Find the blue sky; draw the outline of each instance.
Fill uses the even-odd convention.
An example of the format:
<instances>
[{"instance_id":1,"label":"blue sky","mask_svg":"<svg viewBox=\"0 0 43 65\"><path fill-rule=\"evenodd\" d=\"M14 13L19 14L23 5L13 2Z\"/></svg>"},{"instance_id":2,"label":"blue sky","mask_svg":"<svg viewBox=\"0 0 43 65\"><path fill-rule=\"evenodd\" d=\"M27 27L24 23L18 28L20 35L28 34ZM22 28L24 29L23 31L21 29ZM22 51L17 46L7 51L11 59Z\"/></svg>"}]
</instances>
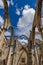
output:
<instances>
[{"instance_id":1,"label":"blue sky","mask_svg":"<svg viewBox=\"0 0 43 65\"><path fill-rule=\"evenodd\" d=\"M23 40L21 40L19 39L19 42L22 42L23 41L27 43L28 42L25 36L23 37L21 35L26 35L28 37L30 36L30 30L32 30L32 24L33 24L34 16L35 15L35 10L36 10L36 4L38 0L7 0L7 3L8 3L9 17L10 18L10 21L14 29L14 35L15 37L21 36L21 39L23 38ZM4 8L3 8L3 3L2 0L0 0L0 25L2 25L4 21ZM42 41L42 38L40 34L35 35L35 39L40 39ZM8 31L5 34L7 36L11 35L10 32ZM35 31L40 32L38 31L38 28L35 29ZM36 46L36 47L39 47L39 45ZM42 20L43 21L43 19ZM25 40L24 39L25 39ZM33 48L34 48L34 47Z\"/></svg>"},{"instance_id":2,"label":"blue sky","mask_svg":"<svg viewBox=\"0 0 43 65\"><path fill-rule=\"evenodd\" d=\"M16 12L16 8L20 9L23 8L24 8L24 6L28 4L30 7L35 9L35 7L36 1L34 0L18 0L20 1L16 0L13 0L14 4L12 7L12 4L9 8L9 12L11 20L12 25L15 27L17 25L18 19L20 17L21 17L22 13L22 9L21 11L21 15L19 16L18 15L14 12Z\"/></svg>"},{"instance_id":3,"label":"blue sky","mask_svg":"<svg viewBox=\"0 0 43 65\"><path fill-rule=\"evenodd\" d=\"M30 31L32 28L32 26L34 18L36 6L37 0L18 0L20 1L16 0L7 0L8 3L9 15L11 23L14 29L14 34L15 36L19 36L23 34L29 37L30 33ZM3 20L4 16L4 10L3 6L4 8L2 0L0 0L0 21L1 23L0 24L3 23L4 19ZM39 34L38 36L41 37ZM36 37L37 37L37 36L36 36Z\"/></svg>"},{"instance_id":4,"label":"blue sky","mask_svg":"<svg viewBox=\"0 0 43 65\"><path fill-rule=\"evenodd\" d=\"M19 8L17 9L25 8L23 7L28 4L30 7L35 9L36 7L35 8L36 0L18 0L20 1L16 0L13 0L11 1L15 4L11 5L10 3L9 10L9 14L11 22L14 28L15 26L16 28L19 17L21 17L22 15L22 11L23 9L21 11L20 15L18 16L16 13L16 9ZM3 16L4 14L3 13L3 9L0 9L0 15ZM10 1L12 0L10 0L8 0Z\"/></svg>"}]
</instances>

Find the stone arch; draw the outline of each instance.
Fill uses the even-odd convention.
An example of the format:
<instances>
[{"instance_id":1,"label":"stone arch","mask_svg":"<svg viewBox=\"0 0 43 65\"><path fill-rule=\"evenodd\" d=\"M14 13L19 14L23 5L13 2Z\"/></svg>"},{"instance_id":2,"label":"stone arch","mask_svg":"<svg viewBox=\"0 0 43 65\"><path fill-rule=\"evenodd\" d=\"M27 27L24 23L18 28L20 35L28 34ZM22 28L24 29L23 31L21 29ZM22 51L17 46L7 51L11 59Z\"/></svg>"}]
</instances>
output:
<instances>
[{"instance_id":1,"label":"stone arch","mask_svg":"<svg viewBox=\"0 0 43 65\"><path fill-rule=\"evenodd\" d=\"M7 56L6 49L8 49L8 46L7 45L8 42L7 42L7 40L4 33L7 31L7 29L9 27L11 28L11 36L13 37L11 38L11 43L12 43L13 39L12 39L14 37L14 31L12 25L10 24L9 15L8 15L8 4L7 4L7 0L2 0L4 5L4 12L5 12L5 17L4 17L4 25L2 29L2 32L1 34L0 37L2 37L2 38L0 38L2 42L2 45L0 46L1 47L0 49L2 54L4 52L3 56L2 57L3 57L3 60L5 60ZM3 45L3 44L5 44ZM0 28L1 29L1 28ZM6 42L5 42L6 41ZM4 42L4 43L3 42ZM4 46L5 45L5 46ZM4 51L5 50L5 51ZM1 59L2 59L2 58Z\"/></svg>"},{"instance_id":2,"label":"stone arch","mask_svg":"<svg viewBox=\"0 0 43 65\"><path fill-rule=\"evenodd\" d=\"M7 0L2 0L4 5L4 11L5 15L4 20L4 29L7 29L10 25L11 27L11 24L8 13L8 7Z\"/></svg>"},{"instance_id":3,"label":"stone arch","mask_svg":"<svg viewBox=\"0 0 43 65\"><path fill-rule=\"evenodd\" d=\"M5 33L9 27L11 31L10 30L12 38L11 39L14 37L14 30L12 25L11 24L8 12L8 5L7 0L2 0L4 5L4 11L5 15L4 20L4 24L3 29Z\"/></svg>"},{"instance_id":4,"label":"stone arch","mask_svg":"<svg viewBox=\"0 0 43 65\"><path fill-rule=\"evenodd\" d=\"M17 38L19 38L23 36L24 38L25 36L28 41L28 37L25 35L22 35Z\"/></svg>"},{"instance_id":5,"label":"stone arch","mask_svg":"<svg viewBox=\"0 0 43 65\"><path fill-rule=\"evenodd\" d=\"M18 64L23 53L25 52L27 56L27 65L28 63L28 50L26 50L26 47L22 47L19 51L20 54L19 57L17 64L18 65Z\"/></svg>"}]
</instances>

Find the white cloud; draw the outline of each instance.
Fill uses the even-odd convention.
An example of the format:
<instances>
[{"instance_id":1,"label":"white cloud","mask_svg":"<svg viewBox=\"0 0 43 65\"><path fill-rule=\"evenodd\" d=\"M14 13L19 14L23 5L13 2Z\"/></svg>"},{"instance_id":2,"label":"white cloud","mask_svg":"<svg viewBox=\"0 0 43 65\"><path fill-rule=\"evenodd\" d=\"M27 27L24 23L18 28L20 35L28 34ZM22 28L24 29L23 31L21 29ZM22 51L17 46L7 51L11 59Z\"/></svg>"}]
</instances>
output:
<instances>
[{"instance_id":1,"label":"white cloud","mask_svg":"<svg viewBox=\"0 0 43 65\"><path fill-rule=\"evenodd\" d=\"M11 33L7 31L6 33L5 31L5 36L11 36Z\"/></svg>"},{"instance_id":2,"label":"white cloud","mask_svg":"<svg viewBox=\"0 0 43 65\"><path fill-rule=\"evenodd\" d=\"M18 9L16 9L16 14L19 15L20 15L20 10Z\"/></svg>"},{"instance_id":3,"label":"white cloud","mask_svg":"<svg viewBox=\"0 0 43 65\"><path fill-rule=\"evenodd\" d=\"M4 20L0 15L0 26L3 26L4 22Z\"/></svg>"},{"instance_id":4,"label":"white cloud","mask_svg":"<svg viewBox=\"0 0 43 65\"><path fill-rule=\"evenodd\" d=\"M24 8L24 9L22 13L23 16L19 18L19 20L17 24L17 29L15 33L18 35L22 35L23 34L28 36L29 38L30 33L31 28L32 29L33 20L34 18L35 10L32 8L30 8L26 5Z\"/></svg>"},{"instance_id":5,"label":"white cloud","mask_svg":"<svg viewBox=\"0 0 43 65\"><path fill-rule=\"evenodd\" d=\"M39 39L39 40L43 41L41 35L42 34L36 34L35 37L35 39Z\"/></svg>"},{"instance_id":6,"label":"white cloud","mask_svg":"<svg viewBox=\"0 0 43 65\"><path fill-rule=\"evenodd\" d=\"M21 26L19 27L29 26L32 22L33 24L33 22L35 11L33 8L29 8L26 10L24 9L22 13L23 16L19 18L19 20L17 25L18 27Z\"/></svg>"},{"instance_id":7,"label":"white cloud","mask_svg":"<svg viewBox=\"0 0 43 65\"><path fill-rule=\"evenodd\" d=\"M31 7L27 4L28 5L25 5L24 9L26 10L30 8Z\"/></svg>"},{"instance_id":8,"label":"white cloud","mask_svg":"<svg viewBox=\"0 0 43 65\"><path fill-rule=\"evenodd\" d=\"M3 4L2 0L0 0L0 8L4 8L4 4Z\"/></svg>"},{"instance_id":9,"label":"white cloud","mask_svg":"<svg viewBox=\"0 0 43 65\"><path fill-rule=\"evenodd\" d=\"M28 44L28 40L23 39L19 39L18 40L20 43L25 42L23 43Z\"/></svg>"},{"instance_id":10,"label":"white cloud","mask_svg":"<svg viewBox=\"0 0 43 65\"><path fill-rule=\"evenodd\" d=\"M23 16L19 18L17 25L17 29L15 30L15 34L19 36L21 35L25 35L29 37L30 35L30 30L32 30L32 26L34 18L35 12L36 11L32 8L31 8L27 5L25 5L24 10L23 9L22 14ZM39 35L35 35L35 39L36 37L38 40L38 36L41 41L42 39L40 35ZM36 27L35 31L38 32L39 32L38 28ZM42 21L42 27L43 25L43 18L41 19Z\"/></svg>"},{"instance_id":11,"label":"white cloud","mask_svg":"<svg viewBox=\"0 0 43 65\"><path fill-rule=\"evenodd\" d=\"M13 7L14 3L13 0L9 0L11 1L7 0L8 6L12 5Z\"/></svg>"},{"instance_id":12,"label":"white cloud","mask_svg":"<svg viewBox=\"0 0 43 65\"><path fill-rule=\"evenodd\" d=\"M14 4L13 0L11 0L11 5L15 5Z\"/></svg>"},{"instance_id":13,"label":"white cloud","mask_svg":"<svg viewBox=\"0 0 43 65\"><path fill-rule=\"evenodd\" d=\"M35 32L39 32L38 28L36 26L35 31Z\"/></svg>"},{"instance_id":14,"label":"white cloud","mask_svg":"<svg viewBox=\"0 0 43 65\"><path fill-rule=\"evenodd\" d=\"M13 7L14 3L13 0L9 0L11 1L7 0L8 6L12 5ZM0 8L4 8L4 5L2 0L0 0Z\"/></svg>"},{"instance_id":15,"label":"white cloud","mask_svg":"<svg viewBox=\"0 0 43 65\"><path fill-rule=\"evenodd\" d=\"M10 39L11 33L7 31L8 32L5 32L4 36L5 35L7 39Z\"/></svg>"},{"instance_id":16,"label":"white cloud","mask_svg":"<svg viewBox=\"0 0 43 65\"><path fill-rule=\"evenodd\" d=\"M10 1L7 1L8 5L9 7L10 5Z\"/></svg>"}]
</instances>

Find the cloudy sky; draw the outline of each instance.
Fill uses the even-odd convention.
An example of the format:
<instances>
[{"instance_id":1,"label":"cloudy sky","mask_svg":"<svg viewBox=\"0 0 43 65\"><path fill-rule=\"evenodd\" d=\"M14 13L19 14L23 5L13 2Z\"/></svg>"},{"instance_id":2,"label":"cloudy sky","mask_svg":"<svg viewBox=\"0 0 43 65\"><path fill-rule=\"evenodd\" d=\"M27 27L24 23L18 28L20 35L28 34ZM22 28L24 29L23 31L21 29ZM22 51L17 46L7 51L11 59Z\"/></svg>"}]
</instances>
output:
<instances>
[{"instance_id":1,"label":"cloudy sky","mask_svg":"<svg viewBox=\"0 0 43 65\"><path fill-rule=\"evenodd\" d=\"M7 0L9 11L9 15L11 23L14 29L14 33L16 33L13 35L18 36L19 36L23 34L29 37L30 33L30 31L32 28L32 26L34 18L36 6L37 0L18 0L20 1L16 0ZM3 24L4 20L4 6L2 0L0 0L0 26Z\"/></svg>"}]
</instances>

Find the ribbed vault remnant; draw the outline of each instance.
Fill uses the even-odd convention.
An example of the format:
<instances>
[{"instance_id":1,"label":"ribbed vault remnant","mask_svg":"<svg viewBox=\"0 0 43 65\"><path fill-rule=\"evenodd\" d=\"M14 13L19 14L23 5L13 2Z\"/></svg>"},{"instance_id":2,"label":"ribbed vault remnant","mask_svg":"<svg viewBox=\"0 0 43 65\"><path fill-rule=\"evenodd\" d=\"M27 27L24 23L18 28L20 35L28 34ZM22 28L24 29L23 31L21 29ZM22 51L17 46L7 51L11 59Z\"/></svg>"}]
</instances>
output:
<instances>
[{"instance_id":1,"label":"ribbed vault remnant","mask_svg":"<svg viewBox=\"0 0 43 65\"><path fill-rule=\"evenodd\" d=\"M28 47L29 51L29 64L27 65L32 65L32 55L31 57L32 53L31 55L32 47L34 45L36 45L36 43L34 43L35 37L35 32L36 34L35 29L37 27L42 37L42 42L43 40L43 29L41 25L41 9L43 0L38 0L37 4L36 11L34 18L32 30L30 34L29 45L28 44L29 49ZM40 62L38 63L37 64L37 65L41 65L41 61L41 59L39 59ZM42 47L41 46L41 48L42 48ZM41 50L40 49L40 51L41 51ZM36 53L37 55L37 52ZM31 59L30 60L30 58L31 58ZM37 59L38 59L38 58L37 57Z\"/></svg>"},{"instance_id":2,"label":"ribbed vault remnant","mask_svg":"<svg viewBox=\"0 0 43 65\"><path fill-rule=\"evenodd\" d=\"M8 44L9 42L10 43L9 41L8 43L8 41L5 36L5 33L7 30L9 26L11 29L11 44L12 44L11 47L12 47L14 43L12 42L14 42L12 38L14 37L13 33L14 34L12 25L11 25L8 13L8 7L7 0L2 0L4 4L5 17L4 18L4 24L3 29L1 26L0 29L0 62L1 64L0 65L7 65L6 62L8 58L7 58L9 52L10 55L9 51L10 53L10 48L8 48ZM9 65L10 65L10 64L9 63Z\"/></svg>"},{"instance_id":3,"label":"ribbed vault remnant","mask_svg":"<svg viewBox=\"0 0 43 65\"><path fill-rule=\"evenodd\" d=\"M11 24L8 13L8 5L6 0L2 0L4 4L4 9L5 13L4 22L4 28L9 28L7 27L11 26Z\"/></svg>"},{"instance_id":4,"label":"ribbed vault remnant","mask_svg":"<svg viewBox=\"0 0 43 65\"><path fill-rule=\"evenodd\" d=\"M43 12L42 9L43 5L41 4L43 4L43 0L38 0L35 14L33 23L32 30L30 33L30 37L28 38L27 36L23 35L20 36L19 35L19 39L21 36L24 37L25 36L28 41L27 43L28 43L26 46L25 42L21 41L23 42L19 42L21 43L19 46L18 41L18 37L16 40L14 37L14 30L10 22L9 16L8 13L8 7L7 0L2 0L4 4L4 9L5 13L4 24L3 28L0 27L0 62L1 64L0 65L15 65L13 64L18 65L43 65L43 19L42 21L43 17L43 16L41 12ZM5 33L7 30L9 26L11 30L11 38L8 40L7 38L6 40ZM38 35L40 38L40 39L37 37ZM23 43L24 43L24 44L23 45Z\"/></svg>"}]
</instances>

